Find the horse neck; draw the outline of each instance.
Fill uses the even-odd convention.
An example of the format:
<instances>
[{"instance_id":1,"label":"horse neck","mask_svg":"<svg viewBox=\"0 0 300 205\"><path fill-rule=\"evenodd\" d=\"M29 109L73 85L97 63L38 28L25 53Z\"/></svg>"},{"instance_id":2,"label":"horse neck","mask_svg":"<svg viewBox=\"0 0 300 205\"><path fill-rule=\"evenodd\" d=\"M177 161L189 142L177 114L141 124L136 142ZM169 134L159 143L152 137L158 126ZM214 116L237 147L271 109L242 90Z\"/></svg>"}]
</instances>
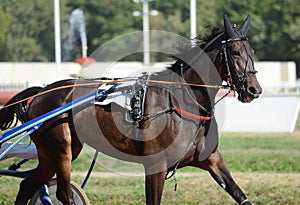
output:
<instances>
[{"instance_id":1,"label":"horse neck","mask_svg":"<svg viewBox=\"0 0 300 205\"><path fill-rule=\"evenodd\" d=\"M227 69L226 65L223 63L225 59L221 59L225 57L223 56L222 55L222 46L221 41L224 40L224 33L221 33L214 39L210 42L208 46L204 48L205 52L209 57L213 63L215 68L218 73L219 79L210 79L212 80L214 84L222 83L222 81L226 81L228 76Z\"/></svg>"},{"instance_id":2,"label":"horse neck","mask_svg":"<svg viewBox=\"0 0 300 205\"><path fill-rule=\"evenodd\" d=\"M199 58L192 63L193 68L189 67L185 72L185 78L188 83L207 85L222 85L222 80L226 80L227 73L226 66L221 63L222 59L221 58L221 42L223 39L223 32L210 41L206 44L208 45L203 48L205 55L201 54ZM214 98L218 90L216 89L206 89L211 98Z\"/></svg>"}]
</instances>

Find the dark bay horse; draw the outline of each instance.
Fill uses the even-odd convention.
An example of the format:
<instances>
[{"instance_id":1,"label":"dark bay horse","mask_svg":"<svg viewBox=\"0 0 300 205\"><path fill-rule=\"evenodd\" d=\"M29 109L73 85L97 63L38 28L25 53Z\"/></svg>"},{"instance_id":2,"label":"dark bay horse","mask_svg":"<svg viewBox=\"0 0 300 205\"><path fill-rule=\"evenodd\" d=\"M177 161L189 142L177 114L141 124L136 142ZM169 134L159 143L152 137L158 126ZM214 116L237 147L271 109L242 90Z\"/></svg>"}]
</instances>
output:
<instances>
[{"instance_id":1,"label":"dark bay horse","mask_svg":"<svg viewBox=\"0 0 300 205\"><path fill-rule=\"evenodd\" d=\"M213 114L217 89L206 86L201 87L196 85L221 85L223 80L238 93L238 99L242 102L250 102L261 94L262 90L257 80L252 57L254 53L246 37L250 20L249 15L240 28L232 27L226 15L224 21L225 31L215 32L203 39L202 43L189 49L182 51L175 57L176 61L170 68L149 76L141 85L147 88L144 91L142 119L133 123L125 119L127 110L116 104L101 106L89 104L61 115L47 122L31 136L37 148L39 162L37 168L31 177L24 179L21 183L15 204L26 204L39 187L49 181L56 173L57 181L57 198L64 204L75 204L72 198L70 186L71 163L79 154L82 148L82 144L85 143L106 154L119 159L143 164L145 170L146 204L160 205L164 182L168 173L182 167L189 166L197 167L208 171L214 179L237 203L245 205L251 204L243 192L234 181L218 148L218 134L216 121ZM67 103L97 88L90 86L60 89L34 98L28 107L19 104L0 110L0 126L3 130L8 128L15 116L23 121L27 121ZM54 83L44 88L36 88L22 92L10 100L7 104L43 91L62 86L76 84L79 80L62 80ZM83 80L78 83L92 82L88 80ZM168 84L158 82L174 82ZM213 73L214 69L217 77Z\"/></svg>"}]
</instances>

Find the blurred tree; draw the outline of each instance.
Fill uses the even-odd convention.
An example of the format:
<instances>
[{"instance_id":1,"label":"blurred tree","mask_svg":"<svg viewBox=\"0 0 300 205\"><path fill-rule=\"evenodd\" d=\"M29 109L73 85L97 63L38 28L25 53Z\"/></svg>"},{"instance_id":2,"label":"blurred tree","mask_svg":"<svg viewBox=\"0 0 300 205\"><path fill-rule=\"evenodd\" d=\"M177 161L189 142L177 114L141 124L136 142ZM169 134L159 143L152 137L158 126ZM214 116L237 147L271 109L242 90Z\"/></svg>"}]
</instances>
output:
<instances>
[{"instance_id":1,"label":"blurred tree","mask_svg":"<svg viewBox=\"0 0 300 205\"><path fill-rule=\"evenodd\" d=\"M53 60L53 1L45 1L41 0L29 1L23 1L13 0L9 1L1 0L0 2L3 10L11 15L11 21L9 25L9 28L6 34L5 48L8 52L8 57L10 61L42 61Z\"/></svg>"},{"instance_id":2,"label":"blurred tree","mask_svg":"<svg viewBox=\"0 0 300 205\"><path fill-rule=\"evenodd\" d=\"M73 9L77 7L83 10L85 14L86 22L87 26L88 44L89 52L93 52L100 46L107 41L111 40L111 39L120 35L139 30L141 24L132 14L133 11L139 9L141 5L133 3L132 0L101 0L103 1L95 0L88 0L90 1L82 0L69 0L68 5Z\"/></svg>"},{"instance_id":3,"label":"blurred tree","mask_svg":"<svg viewBox=\"0 0 300 205\"><path fill-rule=\"evenodd\" d=\"M276 61L280 60L291 61L296 61L298 70L298 77L300 77L300 38L300 2L296 3L297 1L292 0L278 1L272 1L268 0L268 9L265 9L261 16L262 19L268 19L264 22L265 24L265 38L261 42L265 47L264 52L261 52L260 60L272 60Z\"/></svg>"},{"instance_id":4,"label":"blurred tree","mask_svg":"<svg viewBox=\"0 0 300 205\"><path fill-rule=\"evenodd\" d=\"M245 18L246 14L250 14L252 18L248 36L250 37L250 41L256 52L256 60L273 61L295 61L297 64L298 77L300 77L300 9L300 4L299 0L287 0L283 1L277 0L268 0L262 1L260 0L244 1L226 0L224 1L220 1L216 6L217 13L229 15L232 23L237 22L241 22L241 18Z\"/></svg>"},{"instance_id":5,"label":"blurred tree","mask_svg":"<svg viewBox=\"0 0 300 205\"><path fill-rule=\"evenodd\" d=\"M231 22L240 25L247 15L251 14L251 23L248 35L251 44L256 51L256 60L272 60L281 61L292 60L297 62L298 68L300 67L300 4L299 0L267 0L263 1L259 0L244 1L230 0L226 0L222 1L216 0L207 1L203 0L197 0L197 31L199 32L208 25L217 25L223 28L223 18L224 14L228 14ZM2 28L0 32L0 61L54 61L54 56L53 1L35 0L19 1L21 0L0 0L0 20ZM142 11L142 3L135 4L132 0L60 0L61 6L61 21L65 22L73 9L77 7L83 10L86 18L89 53L90 54L106 42L120 35L142 30L142 17L133 17L132 12L136 10ZM159 11L159 15L150 17L150 29L162 30L175 33L182 36L189 38L190 34L189 7L190 0L181 1L173 0L156 0L149 3L150 10L155 9ZM133 54L123 60L142 60L142 54ZM126 44L121 44L110 49L111 55L119 49L125 49ZM76 45L79 48L74 58L81 56L79 39ZM165 60L161 55L152 55L153 60ZM68 34L62 25L62 36L65 40Z\"/></svg>"},{"instance_id":6,"label":"blurred tree","mask_svg":"<svg viewBox=\"0 0 300 205\"><path fill-rule=\"evenodd\" d=\"M5 36L8 29L11 21L11 17L9 13L5 12L4 11L0 5L0 23L1 27L0 34L0 55L3 60L8 60L8 53L5 48L5 43L6 39Z\"/></svg>"}]
</instances>

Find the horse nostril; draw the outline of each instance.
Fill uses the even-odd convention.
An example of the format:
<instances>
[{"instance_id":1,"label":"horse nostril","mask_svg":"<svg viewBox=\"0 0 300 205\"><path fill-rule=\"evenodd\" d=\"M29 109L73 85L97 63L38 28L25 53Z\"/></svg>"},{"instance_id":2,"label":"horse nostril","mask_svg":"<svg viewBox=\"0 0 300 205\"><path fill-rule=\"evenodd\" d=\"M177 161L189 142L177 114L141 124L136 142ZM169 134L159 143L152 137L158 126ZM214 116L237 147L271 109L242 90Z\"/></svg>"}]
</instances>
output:
<instances>
[{"instance_id":1,"label":"horse nostril","mask_svg":"<svg viewBox=\"0 0 300 205\"><path fill-rule=\"evenodd\" d=\"M249 86L247 90L249 94L251 94L256 97L260 94L261 94L261 90L259 90L254 86Z\"/></svg>"}]
</instances>

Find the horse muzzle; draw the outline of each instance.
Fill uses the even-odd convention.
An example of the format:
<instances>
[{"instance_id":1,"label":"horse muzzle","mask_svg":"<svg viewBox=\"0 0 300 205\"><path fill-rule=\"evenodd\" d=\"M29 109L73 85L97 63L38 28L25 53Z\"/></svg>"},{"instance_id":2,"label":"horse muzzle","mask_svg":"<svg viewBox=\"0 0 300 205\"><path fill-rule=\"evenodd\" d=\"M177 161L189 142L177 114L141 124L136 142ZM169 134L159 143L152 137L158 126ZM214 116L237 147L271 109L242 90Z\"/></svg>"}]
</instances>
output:
<instances>
[{"instance_id":1,"label":"horse muzzle","mask_svg":"<svg viewBox=\"0 0 300 205\"><path fill-rule=\"evenodd\" d=\"M254 99L259 97L262 92L262 88L260 86L250 85L245 88L247 89L242 89L237 91L238 95L238 100L244 103L249 103L253 101Z\"/></svg>"}]
</instances>

